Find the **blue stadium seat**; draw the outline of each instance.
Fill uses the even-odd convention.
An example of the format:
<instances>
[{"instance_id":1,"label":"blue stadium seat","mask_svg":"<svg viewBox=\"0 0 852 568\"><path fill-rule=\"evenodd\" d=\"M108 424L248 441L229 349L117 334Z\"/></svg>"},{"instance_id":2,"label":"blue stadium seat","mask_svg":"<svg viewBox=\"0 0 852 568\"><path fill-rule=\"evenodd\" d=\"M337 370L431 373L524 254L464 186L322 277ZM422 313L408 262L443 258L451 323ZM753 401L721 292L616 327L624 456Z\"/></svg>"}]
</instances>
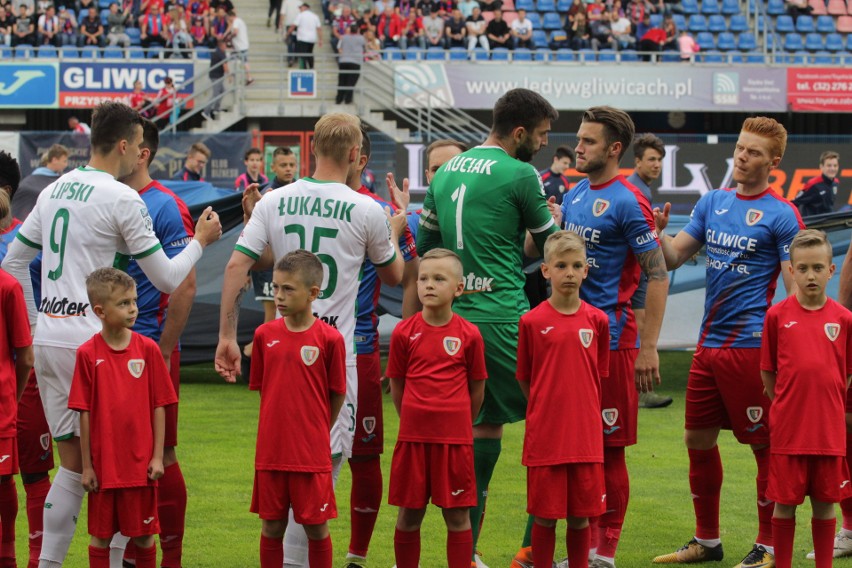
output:
<instances>
[{"instance_id":1,"label":"blue stadium seat","mask_svg":"<svg viewBox=\"0 0 852 568\"><path fill-rule=\"evenodd\" d=\"M109 10L107 9L101 9L99 14L102 25L107 26L108 22L107 18L109 14Z\"/></svg>"},{"instance_id":2,"label":"blue stadium seat","mask_svg":"<svg viewBox=\"0 0 852 568\"><path fill-rule=\"evenodd\" d=\"M536 6L537 12L556 12L556 5L554 0L537 0Z\"/></svg>"},{"instance_id":3,"label":"blue stadium seat","mask_svg":"<svg viewBox=\"0 0 852 568\"><path fill-rule=\"evenodd\" d=\"M194 49L196 59L201 60L210 60L212 51L209 47L205 46L196 46Z\"/></svg>"},{"instance_id":4,"label":"blue stadium seat","mask_svg":"<svg viewBox=\"0 0 852 568\"><path fill-rule=\"evenodd\" d=\"M825 35L825 49L832 52L838 52L844 50L843 36L838 33L830 33Z\"/></svg>"},{"instance_id":5,"label":"blue stadium seat","mask_svg":"<svg viewBox=\"0 0 852 568\"><path fill-rule=\"evenodd\" d=\"M709 16L708 21L708 31L715 33L720 33L726 31L728 29L726 20L724 16L717 14Z\"/></svg>"},{"instance_id":6,"label":"blue stadium seat","mask_svg":"<svg viewBox=\"0 0 852 568\"><path fill-rule=\"evenodd\" d=\"M795 31L795 25L793 20L791 16L785 14L778 17L775 22L775 31L781 33L791 33Z\"/></svg>"},{"instance_id":7,"label":"blue stadium seat","mask_svg":"<svg viewBox=\"0 0 852 568\"><path fill-rule=\"evenodd\" d=\"M384 50L384 52L382 56L384 60L395 61L402 60L403 56L401 50L397 47L389 47Z\"/></svg>"},{"instance_id":8,"label":"blue stadium seat","mask_svg":"<svg viewBox=\"0 0 852 568\"><path fill-rule=\"evenodd\" d=\"M573 50L564 48L556 50L555 61L568 61L572 62L576 60Z\"/></svg>"},{"instance_id":9,"label":"blue stadium seat","mask_svg":"<svg viewBox=\"0 0 852 568\"><path fill-rule=\"evenodd\" d=\"M100 49L96 46L84 46L81 50L81 57L87 59L97 59L100 55Z\"/></svg>"},{"instance_id":10,"label":"blue stadium seat","mask_svg":"<svg viewBox=\"0 0 852 568\"><path fill-rule=\"evenodd\" d=\"M546 32L542 30L533 30L532 41L534 46L539 49L548 47L548 40Z\"/></svg>"},{"instance_id":11,"label":"blue stadium seat","mask_svg":"<svg viewBox=\"0 0 852 568\"><path fill-rule=\"evenodd\" d=\"M508 61L510 52L507 48L503 47L499 47L491 50L491 59L494 61Z\"/></svg>"},{"instance_id":12,"label":"blue stadium seat","mask_svg":"<svg viewBox=\"0 0 852 568\"><path fill-rule=\"evenodd\" d=\"M767 51L777 51L783 49L783 34L769 33L766 37L766 47Z\"/></svg>"},{"instance_id":13,"label":"blue stadium seat","mask_svg":"<svg viewBox=\"0 0 852 568\"><path fill-rule=\"evenodd\" d=\"M827 15L818 16L816 23L816 31L824 34L833 33L836 31L834 17Z\"/></svg>"},{"instance_id":14,"label":"blue stadium seat","mask_svg":"<svg viewBox=\"0 0 852 568\"><path fill-rule=\"evenodd\" d=\"M715 49L715 35L710 32L700 32L695 35L695 39L702 51L710 49Z\"/></svg>"},{"instance_id":15,"label":"blue stadium seat","mask_svg":"<svg viewBox=\"0 0 852 568\"><path fill-rule=\"evenodd\" d=\"M686 28L686 17L682 14L672 14L673 20L678 30Z\"/></svg>"},{"instance_id":16,"label":"blue stadium seat","mask_svg":"<svg viewBox=\"0 0 852 568\"><path fill-rule=\"evenodd\" d=\"M12 58L13 56L12 49L9 47L4 46L6 45L0 45L0 59L7 60Z\"/></svg>"},{"instance_id":17,"label":"blue stadium seat","mask_svg":"<svg viewBox=\"0 0 852 568\"><path fill-rule=\"evenodd\" d=\"M533 53L535 61L539 61L544 62L549 61L551 57L551 51L547 48L542 49L535 49Z\"/></svg>"},{"instance_id":18,"label":"blue stadium seat","mask_svg":"<svg viewBox=\"0 0 852 568\"><path fill-rule=\"evenodd\" d=\"M827 51L819 51L814 54L813 59L813 63L819 65L834 65L836 57Z\"/></svg>"},{"instance_id":19,"label":"blue stadium seat","mask_svg":"<svg viewBox=\"0 0 852 568\"><path fill-rule=\"evenodd\" d=\"M762 14L758 16L757 23L757 30L759 33L763 33L767 28L767 18L763 15Z\"/></svg>"},{"instance_id":20,"label":"blue stadium seat","mask_svg":"<svg viewBox=\"0 0 852 568\"><path fill-rule=\"evenodd\" d=\"M447 53L443 47L430 47L426 52L426 59L430 61L442 61L446 60Z\"/></svg>"},{"instance_id":21,"label":"blue stadium seat","mask_svg":"<svg viewBox=\"0 0 852 568\"><path fill-rule=\"evenodd\" d=\"M705 63L726 63L726 56L719 51L713 50L709 51L703 52L699 55L700 59L699 60Z\"/></svg>"},{"instance_id":22,"label":"blue stadium seat","mask_svg":"<svg viewBox=\"0 0 852 568\"><path fill-rule=\"evenodd\" d=\"M784 36L783 45L783 49L788 52L794 52L799 51L804 49L804 43L803 39L801 35L797 33L789 33Z\"/></svg>"},{"instance_id":23,"label":"blue stadium seat","mask_svg":"<svg viewBox=\"0 0 852 568\"><path fill-rule=\"evenodd\" d=\"M570 0L557 0L556 5L556 11L560 13L566 13L571 7L574 1Z\"/></svg>"},{"instance_id":24,"label":"blue stadium seat","mask_svg":"<svg viewBox=\"0 0 852 568\"><path fill-rule=\"evenodd\" d=\"M679 52L677 51L666 50L662 52L660 60L665 63L677 63L681 61Z\"/></svg>"},{"instance_id":25,"label":"blue stadium seat","mask_svg":"<svg viewBox=\"0 0 852 568\"><path fill-rule=\"evenodd\" d=\"M639 61L639 57L638 53L634 50L623 50L619 52L620 56L620 60L623 62L635 62Z\"/></svg>"},{"instance_id":26,"label":"blue stadium seat","mask_svg":"<svg viewBox=\"0 0 852 568\"><path fill-rule=\"evenodd\" d=\"M533 57L531 56L533 55L531 50L527 48L518 48L514 50L512 59L515 61L532 61Z\"/></svg>"},{"instance_id":27,"label":"blue stadium seat","mask_svg":"<svg viewBox=\"0 0 852 568\"><path fill-rule=\"evenodd\" d=\"M721 51L730 51L736 49L736 39L733 33L729 32L721 32L717 37L717 48Z\"/></svg>"},{"instance_id":28,"label":"blue stadium seat","mask_svg":"<svg viewBox=\"0 0 852 568\"><path fill-rule=\"evenodd\" d=\"M592 62L596 61L596 56L597 52L590 48L584 48L577 52L578 56L578 60L582 62Z\"/></svg>"},{"instance_id":29,"label":"blue stadium seat","mask_svg":"<svg viewBox=\"0 0 852 568\"><path fill-rule=\"evenodd\" d=\"M115 0L98 0L98 7L102 9L108 9L110 4L110 3Z\"/></svg>"},{"instance_id":30,"label":"blue stadium seat","mask_svg":"<svg viewBox=\"0 0 852 568\"><path fill-rule=\"evenodd\" d=\"M162 46L156 45L148 48L147 57L150 59L163 59L164 49Z\"/></svg>"},{"instance_id":31,"label":"blue stadium seat","mask_svg":"<svg viewBox=\"0 0 852 568\"><path fill-rule=\"evenodd\" d=\"M132 46L127 49L127 57L130 59L144 59L145 55L143 49L137 46Z\"/></svg>"},{"instance_id":32,"label":"blue stadium seat","mask_svg":"<svg viewBox=\"0 0 852 568\"><path fill-rule=\"evenodd\" d=\"M140 36L141 32L140 32L139 28L131 28L129 27L125 29L125 33L127 34L131 41L131 45L135 46L137 45L141 45L140 40Z\"/></svg>"},{"instance_id":33,"label":"blue stadium seat","mask_svg":"<svg viewBox=\"0 0 852 568\"><path fill-rule=\"evenodd\" d=\"M80 9L77 15L77 20L78 26L88 14L88 10L86 9Z\"/></svg>"},{"instance_id":34,"label":"blue stadium seat","mask_svg":"<svg viewBox=\"0 0 852 568\"><path fill-rule=\"evenodd\" d=\"M747 31L750 29L745 15L740 14L731 16L728 29L733 32L738 32L736 33Z\"/></svg>"},{"instance_id":35,"label":"blue stadium seat","mask_svg":"<svg viewBox=\"0 0 852 568\"><path fill-rule=\"evenodd\" d=\"M799 16L796 20L796 31L799 33L811 33L816 31L815 23L812 16Z\"/></svg>"},{"instance_id":36,"label":"blue stadium seat","mask_svg":"<svg viewBox=\"0 0 852 568\"><path fill-rule=\"evenodd\" d=\"M737 42L737 49L741 51L751 51L756 50L757 46L756 38L754 34L750 32L744 32L738 35Z\"/></svg>"},{"instance_id":37,"label":"blue stadium seat","mask_svg":"<svg viewBox=\"0 0 852 568\"><path fill-rule=\"evenodd\" d=\"M60 47L60 57L63 59L79 59L79 53L78 49L74 46L70 45Z\"/></svg>"},{"instance_id":38,"label":"blue stadium seat","mask_svg":"<svg viewBox=\"0 0 852 568\"><path fill-rule=\"evenodd\" d=\"M452 47L449 51L449 59L452 61L466 61L468 58L467 50L462 47Z\"/></svg>"},{"instance_id":39,"label":"blue stadium seat","mask_svg":"<svg viewBox=\"0 0 852 568\"><path fill-rule=\"evenodd\" d=\"M719 14L721 10L718 0L703 0L701 7L701 13L706 15Z\"/></svg>"},{"instance_id":40,"label":"blue stadium seat","mask_svg":"<svg viewBox=\"0 0 852 568\"><path fill-rule=\"evenodd\" d=\"M731 16L740 14L741 10L739 0L723 0L721 8L722 15L723 14Z\"/></svg>"},{"instance_id":41,"label":"blue stadium seat","mask_svg":"<svg viewBox=\"0 0 852 568\"><path fill-rule=\"evenodd\" d=\"M478 47L473 50L472 59L475 61L487 61L489 57L488 51L481 47Z\"/></svg>"},{"instance_id":42,"label":"blue stadium seat","mask_svg":"<svg viewBox=\"0 0 852 568\"><path fill-rule=\"evenodd\" d=\"M405 59L410 61L424 59L424 50L418 47L408 47L405 52Z\"/></svg>"},{"instance_id":43,"label":"blue stadium seat","mask_svg":"<svg viewBox=\"0 0 852 568\"><path fill-rule=\"evenodd\" d=\"M527 14L527 18L530 22L534 30L541 29L542 25L541 18L538 12L533 11Z\"/></svg>"},{"instance_id":44,"label":"blue stadium seat","mask_svg":"<svg viewBox=\"0 0 852 568\"><path fill-rule=\"evenodd\" d=\"M798 65L807 65L809 61L810 54L805 51L799 51L788 55L787 60L787 64Z\"/></svg>"},{"instance_id":45,"label":"blue stadium seat","mask_svg":"<svg viewBox=\"0 0 852 568\"><path fill-rule=\"evenodd\" d=\"M784 0L768 0L766 7L766 12L768 15L775 16L786 15L786 9L785 5Z\"/></svg>"},{"instance_id":46,"label":"blue stadium seat","mask_svg":"<svg viewBox=\"0 0 852 568\"><path fill-rule=\"evenodd\" d=\"M687 15L698 14L700 10L697 0L682 0L681 5L681 9L682 13Z\"/></svg>"},{"instance_id":47,"label":"blue stadium seat","mask_svg":"<svg viewBox=\"0 0 852 568\"><path fill-rule=\"evenodd\" d=\"M44 45L45 46L40 46L37 50L37 58L58 58L58 52L56 47Z\"/></svg>"},{"instance_id":48,"label":"blue stadium seat","mask_svg":"<svg viewBox=\"0 0 852 568\"><path fill-rule=\"evenodd\" d=\"M617 52L611 49L600 49L598 53L598 62L616 62L618 59Z\"/></svg>"},{"instance_id":49,"label":"blue stadium seat","mask_svg":"<svg viewBox=\"0 0 852 568\"><path fill-rule=\"evenodd\" d=\"M702 32L707 31L707 24L705 16L701 15L693 15L689 17L688 30L691 32Z\"/></svg>"},{"instance_id":50,"label":"blue stadium seat","mask_svg":"<svg viewBox=\"0 0 852 568\"><path fill-rule=\"evenodd\" d=\"M527 11L527 12L531 12L535 11L535 3L531 0L515 0L515 9L518 10L523 9Z\"/></svg>"},{"instance_id":51,"label":"blue stadium seat","mask_svg":"<svg viewBox=\"0 0 852 568\"><path fill-rule=\"evenodd\" d=\"M543 30L558 30L563 28L563 24L561 19L558 13L554 12L546 12L543 17L542 26Z\"/></svg>"},{"instance_id":52,"label":"blue stadium seat","mask_svg":"<svg viewBox=\"0 0 852 568\"><path fill-rule=\"evenodd\" d=\"M124 59L125 55L122 48L118 47L106 47L103 52L103 58L108 59Z\"/></svg>"},{"instance_id":53,"label":"blue stadium seat","mask_svg":"<svg viewBox=\"0 0 852 568\"><path fill-rule=\"evenodd\" d=\"M663 20L663 16L664 15L656 13L658 14L650 14L650 23L651 27L662 27Z\"/></svg>"},{"instance_id":54,"label":"blue stadium seat","mask_svg":"<svg viewBox=\"0 0 852 568\"><path fill-rule=\"evenodd\" d=\"M32 58L34 53L32 47L28 45L23 46L17 46L15 49L15 59L27 59Z\"/></svg>"},{"instance_id":55,"label":"blue stadium seat","mask_svg":"<svg viewBox=\"0 0 852 568\"><path fill-rule=\"evenodd\" d=\"M762 64L766 61L763 53L758 51L751 51L746 54L746 58L745 63L752 64Z\"/></svg>"},{"instance_id":56,"label":"blue stadium seat","mask_svg":"<svg viewBox=\"0 0 852 568\"><path fill-rule=\"evenodd\" d=\"M805 49L812 52L824 50L824 39L822 34L816 33L810 33L805 36Z\"/></svg>"}]
</instances>

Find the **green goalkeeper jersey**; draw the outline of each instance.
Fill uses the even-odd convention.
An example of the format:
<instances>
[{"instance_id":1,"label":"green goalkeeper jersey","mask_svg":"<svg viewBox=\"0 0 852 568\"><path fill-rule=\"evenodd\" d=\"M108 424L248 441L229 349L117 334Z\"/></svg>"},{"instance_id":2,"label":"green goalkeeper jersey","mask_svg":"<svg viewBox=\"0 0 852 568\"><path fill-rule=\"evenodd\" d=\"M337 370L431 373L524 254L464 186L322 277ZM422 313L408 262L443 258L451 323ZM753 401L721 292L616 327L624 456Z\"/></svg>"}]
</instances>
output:
<instances>
[{"instance_id":1,"label":"green goalkeeper jersey","mask_svg":"<svg viewBox=\"0 0 852 568\"><path fill-rule=\"evenodd\" d=\"M525 231L529 229L540 251L549 234L557 230L547 206L541 178L531 165L511 157L498 146L478 146L453 158L438 170L425 196L416 244L419 256L438 246L450 249L459 255L463 263L465 288L463 295L455 301L454 310L463 317L474 322L517 322L521 314L528 310L528 302L523 290L525 280L522 270L522 256Z\"/></svg>"}]
</instances>

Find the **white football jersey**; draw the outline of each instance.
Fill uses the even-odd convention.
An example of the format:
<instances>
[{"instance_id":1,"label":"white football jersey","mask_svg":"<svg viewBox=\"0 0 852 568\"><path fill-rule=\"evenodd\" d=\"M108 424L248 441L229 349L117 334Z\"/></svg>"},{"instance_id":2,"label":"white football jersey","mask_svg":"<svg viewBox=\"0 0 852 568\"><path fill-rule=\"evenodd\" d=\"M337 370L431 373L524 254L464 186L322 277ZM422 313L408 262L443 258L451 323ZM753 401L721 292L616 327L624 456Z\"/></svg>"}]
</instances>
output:
<instances>
[{"instance_id":1,"label":"white football jersey","mask_svg":"<svg viewBox=\"0 0 852 568\"><path fill-rule=\"evenodd\" d=\"M296 249L306 249L317 255L323 264L324 275L320 296L313 306L315 312L322 320L338 329L346 340L347 354L347 365L355 366L354 336L356 317L356 303L362 266L366 256L375 266L383 266L393 262L395 255L389 223L383 210L372 198L359 194L344 184L332 182L321 182L308 178L303 178L291 184L266 193L256 207L235 248L254 259L259 258L266 246L270 246L276 260Z\"/></svg>"},{"instance_id":2,"label":"white football jersey","mask_svg":"<svg viewBox=\"0 0 852 568\"><path fill-rule=\"evenodd\" d=\"M25 244L42 251L41 278L41 298L37 309L39 313L33 344L75 349L103 327L88 300L85 281L94 269L121 265L129 256L145 257L162 248L153 231L153 222L144 203L136 191L116 180L111 174L82 166L62 176L42 191L35 207L22 226L16 237Z\"/></svg>"}]
</instances>

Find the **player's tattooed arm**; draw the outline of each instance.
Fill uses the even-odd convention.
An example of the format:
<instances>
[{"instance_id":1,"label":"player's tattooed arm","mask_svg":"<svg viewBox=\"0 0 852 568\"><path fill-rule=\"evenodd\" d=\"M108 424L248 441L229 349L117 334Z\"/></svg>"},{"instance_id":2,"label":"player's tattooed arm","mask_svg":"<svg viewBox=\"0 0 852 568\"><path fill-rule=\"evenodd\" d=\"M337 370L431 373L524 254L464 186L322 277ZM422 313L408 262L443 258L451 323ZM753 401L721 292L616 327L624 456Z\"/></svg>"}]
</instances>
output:
<instances>
[{"instance_id":1,"label":"player's tattooed arm","mask_svg":"<svg viewBox=\"0 0 852 568\"><path fill-rule=\"evenodd\" d=\"M657 248L650 251L637 254L637 260L642 270L645 274L649 281L654 280L667 280L668 276L665 259L661 248Z\"/></svg>"},{"instance_id":2,"label":"player's tattooed arm","mask_svg":"<svg viewBox=\"0 0 852 568\"><path fill-rule=\"evenodd\" d=\"M661 382L657 344L665 310L669 283L665 260L661 247L652 250L637 254L637 259L641 268L648 278L645 312L645 323L641 331L640 342L640 348L635 365L635 378L637 389L641 392L653 391L653 386Z\"/></svg>"}]
</instances>

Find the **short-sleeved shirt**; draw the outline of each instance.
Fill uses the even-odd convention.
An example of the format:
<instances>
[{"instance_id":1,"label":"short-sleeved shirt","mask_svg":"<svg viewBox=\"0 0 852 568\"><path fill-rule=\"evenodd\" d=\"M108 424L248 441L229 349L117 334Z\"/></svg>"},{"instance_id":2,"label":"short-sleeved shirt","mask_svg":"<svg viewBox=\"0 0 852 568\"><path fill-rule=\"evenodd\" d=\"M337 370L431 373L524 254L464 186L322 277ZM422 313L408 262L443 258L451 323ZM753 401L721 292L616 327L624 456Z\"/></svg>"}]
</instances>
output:
<instances>
[{"instance_id":1,"label":"short-sleeved shirt","mask_svg":"<svg viewBox=\"0 0 852 568\"><path fill-rule=\"evenodd\" d=\"M237 243L235 249L257 260L269 244L276 259L299 248L309 250L317 255L324 265L324 278L319 298L313 304L314 312L324 321L337 328L343 336L347 347L347 365L356 366L354 346L356 303L361 268L365 259L369 259L375 266L385 266L393 262L396 256L391 237L391 231L385 212L372 198L359 194L344 184L318 181L308 177L281 188L267 192L258 204Z\"/></svg>"},{"instance_id":2,"label":"short-sleeved shirt","mask_svg":"<svg viewBox=\"0 0 852 568\"><path fill-rule=\"evenodd\" d=\"M772 403L770 416L771 450L774 454L844 456L846 452L845 406L848 376L852 375L852 313L830 297L822 308L815 310L804 309L794 295L771 307L767 312L762 340L761 369L777 373L774 399Z\"/></svg>"},{"instance_id":3,"label":"short-sleeved shirt","mask_svg":"<svg viewBox=\"0 0 852 568\"><path fill-rule=\"evenodd\" d=\"M700 198L692 212L690 221L683 231L706 246L706 298L698 345L713 348L758 348L761 344L761 332L766 311L774 296L781 262L789 259L789 244L804 225L795 206L775 193L770 187L756 196L742 196L734 189L712 190Z\"/></svg>"},{"instance_id":4,"label":"short-sleeved shirt","mask_svg":"<svg viewBox=\"0 0 852 568\"><path fill-rule=\"evenodd\" d=\"M33 344L69 348L75 348L103 327L90 306L85 284L87 275L98 268L114 265L119 255L141 258L154 253L162 247L153 230L153 223L147 207L138 193L109 174L89 167L81 167L64 175L43 190L34 209L20 228L16 238L28 246L43 251L41 301L38 307L38 320Z\"/></svg>"},{"instance_id":5,"label":"short-sleeved shirt","mask_svg":"<svg viewBox=\"0 0 852 568\"><path fill-rule=\"evenodd\" d=\"M486 27L486 33L499 37L509 34L510 29L508 24L503 20L499 20L494 19L489 22Z\"/></svg>"},{"instance_id":6,"label":"short-sleeved shirt","mask_svg":"<svg viewBox=\"0 0 852 568\"><path fill-rule=\"evenodd\" d=\"M295 20L294 24L296 27L296 40L308 43L316 43L318 40L318 30L321 28L322 24L318 16L311 11L307 10L299 13Z\"/></svg>"},{"instance_id":7,"label":"short-sleeved shirt","mask_svg":"<svg viewBox=\"0 0 852 568\"><path fill-rule=\"evenodd\" d=\"M155 483L148 479L147 468L153 454L154 441L153 422L155 409L176 403L177 399L167 368L158 346L154 341L134 332L128 346L121 350L112 349L99 333L78 348L68 405L71 410L90 412L91 457L99 485L103 489L147 486Z\"/></svg>"},{"instance_id":8,"label":"short-sleeved shirt","mask_svg":"<svg viewBox=\"0 0 852 568\"><path fill-rule=\"evenodd\" d=\"M23 348L31 345L32 341L26 305L21 286L16 279L4 271L0 269L0 312L2 312L2 325L0 325L0 438L14 437L16 432L17 398L17 380L14 354L16 349Z\"/></svg>"},{"instance_id":9,"label":"short-sleeved shirt","mask_svg":"<svg viewBox=\"0 0 852 568\"><path fill-rule=\"evenodd\" d=\"M452 158L438 170L425 196L417 238L418 254L422 255L432 248L441 246L457 253L463 262L465 286L464 294L455 300L453 310L472 322L514 323L529 307L523 288L525 280L522 270L522 250L526 230L530 231L540 251L549 233L558 230L548 210L540 177L531 165L511 157L501 148L494 146L479 146Z\"/></svg>"},{"instance_id":10,"label":"short-sleeved shirt","mask_svg":"<svg viewBox=\"0 0 852 568\"><path fill-rule=\"evenodd\" d=\"M484 354L484 343L477 327L455 314L445 326L432 326L424 321L421 312L397 324L392 334L386 377L404 380L398 440L408 442L472 445L473 441L469 381L487 379Z\"/></svg>"},{"instance_id":11,"label":"short-sleeved shirt","mask_svg":"<svg viewBox=\"0 0 852 568\"><path fill-rule=\"evenodd\" d=\"M378 318L376 311L382 286L374 266L369 260L365 260L363 267L361 280L358 292L355 337L355 347L358 354L371 354L378 350ZM401 253L405 262L409 262L417 257L414 239L407 225L399 240L399 245ZM397 208L366 188L363 184L358 192L375 200L382 208L388 207L395 212Z\"/></svg>"},{"instance_id":12,"label":"short-sleeved shirt","mask_svg":"<svg viewBox=\"0 0 852 568\"><path fill-rule=\"evenodd\" d=\"M603 438L601 434L601 382L609 373L609 321L606 314L583 301L578 311L570 315L559 312L546 300L520 318L519 326L517 380L529 383L530 390L523 455L523 466L544 466L568 463L603 463Z\"/></svg>"},{"instance_id":13,"label":"short-sleeved shirt","mask_svg":"<svg viewBox=\"0 0 852 568\"><path fill-rule=\"evenodd\" d=\"M520 19L516 19L511 23L511 28L517 35L521 36L526 35L532 31L532 22L528 19L524 19L522 22Z\"/></svg>"},{"instance_id":14,"label":"short-sleeved shirt","mask_svg":"<svg viewBox=\"0 0 852 568\"><path fill-rule=\"evenodd\" d=\"M255 331L249 389L260 391L260 405L255 463L256 470L319 472L331 472L330 437L330 392L346 394L345 347L341 333L317 319L307 331L291 332L282 317L262 325Z\"/></svg>"},{"instance_id":15,"label":"short-sleeved shirt","mask_svg":"<svg viewBox=\"0 0 852 568\"><path fill-rule=\"evenodd\" d=\"M194 224L187 206L180 198L157 181L153 181L138 193L145 204L152 219L155 234L167 256L173 258L183 251L193 238L194 232ZM159 342L165 322L170 295L157 290L141 269L135 260L130 260L127 271L137 283L137 298L138 315L133 330Z\"/></svg>"},{"instance_id":16,"label":"short-sleeved shirt","mask_svg":"<svg viewBox=\"0 0 852 568\"><path fill-rule=\"evenodd\" d=\"M638 348L638 334L629 301L638 286L641 269L635 256L660 247L649 203L637 188L620 175L601 185L591 185L588 179L581 180L563 200L562 211L565 229L578 233L586 243L589 273L580 291L581 298L607 313L610 323L610 349Z\"/></svg>"}]
</instances>

